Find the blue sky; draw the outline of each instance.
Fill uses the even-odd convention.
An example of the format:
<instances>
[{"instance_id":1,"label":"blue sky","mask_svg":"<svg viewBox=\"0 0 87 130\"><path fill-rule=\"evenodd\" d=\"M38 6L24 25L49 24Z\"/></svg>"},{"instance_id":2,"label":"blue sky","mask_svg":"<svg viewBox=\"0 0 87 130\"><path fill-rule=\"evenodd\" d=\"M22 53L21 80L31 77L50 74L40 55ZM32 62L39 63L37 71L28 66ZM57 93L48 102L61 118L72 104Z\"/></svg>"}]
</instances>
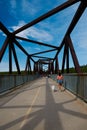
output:
<instances>
[{"instance_id":1,"label":"blue sky","mask_svg":"<svg viewBox=\"0 0 87 130\"><path fill-rule=\"evenodd\" d=\"M28 23L37 18L45 13L58 6L67 1L67 0L42 0L7 0L3 0L1 1L0 2L0 20L6 27L10 32L12 32L24 25ZM80 3L78 1L78 3L73 5L62 11L44 20L20 33L16 34L19 36L42 42L53 45L58 46L60 45L61 41L64 36L73 17ZM87 15L87 8L84 13L80 19L76 26L71 34L72 41L78 58L79 62L80 65L84 65L87 64ZM44 50L48 50L52 48L45 47L38 45L22 41L19 41L19 42L25 49L30 54L43 51ZM26 57L23 53L19 48L15 46L19 64L21 70L24 70L26 61ZM8 71L8 47L6 51L6 52L0 64L0 71ZM0 49L6 37L0 29ZM41 56L51 57L53 58L55 56L56 52L52 52L50 53L42 54ZM63 48L59 54L59 65L61 69L62 58L63 52ZM73 67L73 64L71 56L70 57L70 67ZM15 64L13 59L13 70L16 70ZM37 58L34 58L34 60L37 60Z\"/></svg>"}]
</instances>

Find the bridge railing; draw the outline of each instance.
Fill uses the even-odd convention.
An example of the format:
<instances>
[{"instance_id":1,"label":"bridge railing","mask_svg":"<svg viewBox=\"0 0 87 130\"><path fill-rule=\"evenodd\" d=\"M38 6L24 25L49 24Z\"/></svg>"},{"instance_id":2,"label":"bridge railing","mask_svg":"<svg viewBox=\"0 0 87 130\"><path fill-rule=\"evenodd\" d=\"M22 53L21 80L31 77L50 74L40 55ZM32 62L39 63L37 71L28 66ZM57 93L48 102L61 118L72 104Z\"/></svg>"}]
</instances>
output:
<instances>
[{"instance_id":1,"label":"bridge railing","mask_svg":"<svg viewBox=\"0 0 87 130\"><path fill-rule=\"evenodd\" d=\"M78 74L80 75L76 74L63 74L64 78L64 84L63 85L65 89L67 89L78 97L85 101L86 103L87 101L87 74ZM51 78L55 80L56 82L56 76L58 75L51 75Z\"/></svg>"},{"instance_id":2,"label":"bridge railing","mask_svg":"<svg viewBox=\"0 0 87 130\"><path fill-rule=\"evenodd\" d=\"M0 75L0 94L4 92L7 92L9 90L19 86L27 82L34 80L40 76L38 75Z\"/></svg>"}]
</instances>

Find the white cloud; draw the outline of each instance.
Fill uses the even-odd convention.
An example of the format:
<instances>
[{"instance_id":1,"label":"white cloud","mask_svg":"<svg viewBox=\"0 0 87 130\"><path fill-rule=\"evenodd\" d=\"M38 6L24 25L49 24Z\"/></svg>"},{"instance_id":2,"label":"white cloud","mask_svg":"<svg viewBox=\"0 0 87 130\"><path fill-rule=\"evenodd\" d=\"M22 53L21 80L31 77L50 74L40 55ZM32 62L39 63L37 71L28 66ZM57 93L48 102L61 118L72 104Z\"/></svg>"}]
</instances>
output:
<instances>
[{"instance_id":1,"label":"white cloud","mask_svg":"<svg viewBox=\"0 0 87 130\"><path fill-rule=\"evenodd\" d=\"M5 36L7 35L0 30L0 34L3 36Z\"/></svg>"},{"instance_id":2,"label":"white cloud","mask_svg":"<svg viewBox=\"0 0 87 130\"><path fill-rule=\"evenodd\" d=\"M17 34L17 36L25 37L26 38L31 37L36 39L40 41L44 41L47 42L52 40L53 38L51 34L47 31L46 31L43 29L42 29L35 27L30 27L30 28L23 31ZM15 31L17 29L26 24L24 21L20 21L18 25L16 26L9 27Z\"/></svg>"},{"instance_id":3,"label":"white cloud","mask_svg":"<svg viewBox=\"0 0 87 130\"><path fill-rule=\"evenodd\" d=\"M22 21L19 21L18 25L16 25L9 28L11 28L15 31L17 29L21 27L26 24L25 22L21 20Z\"/></svg>"},{"instance_id":4,"label":"white cloud","mask_svg":"<svg viewBox=\"0 0 87 130\"><path fill-rule=\"evenodd\" d=\"M37 13L39 8L40 7L36 6L37 2L36 4L36 0L34 2L34 0L30 2L27 0L22 0L21 2L22 8L22 12L29 15L33 15Z\"/></svg>"},{"instance_id":5,"label":"white cloud","mask_svg":"<svg viewBox=\"0 0 87 130\"><path fill-rule=\"evenodd\" d=\"M39 48L34 48L37 50L42 50Z\"/></svg>"},{"instance_id":6,"label":"white cloud","mask_svg":"<svg viewBox=\"0 0 87 130\"><path fill-rule=\"evenodd\" d=\"M10 0L9 3L10 4L9 8L9 12L10 14L15 16L16 18L17 12L17 4L16 0Z\"/></svg>"},{"instance_id":7,"label":"white cloud","mask_svg":"<svg viewBox=\"0 0 87 130\"><path fill-rule=\"evenodd\" d=\"M10 0L8 1L9 9L9 13L11 16L12 14L14 18L15 17L17 19L20 17L24 17L22 18L26 17L24 18L28 17L28 18L33 16L39 12L41 7L40 8L40 4L35 0L30 1L28 0Z\"/></svg>"},{"instance_id":8,"label":"white cloud","mask_svg":"<svg viewBox=\"0 0 87 130\"><path fill-rule=\"evenodd\" d=\"M12 9L15 9L16 7L16 0L10 0L10 4Z\"/></svg>"},{"instance_id":9,"label":"white cloud","mask_svg":"<svg viewBox=\"0 0 87 130\"><path fill-rule=\"evenodd\" d=\"M40 41L46 41L47 42L52 40L54 38L52 36L49 32L35 27L31 27L28 32L30 34L28 35L39 40Z\"/></svg>"}]
</instances>

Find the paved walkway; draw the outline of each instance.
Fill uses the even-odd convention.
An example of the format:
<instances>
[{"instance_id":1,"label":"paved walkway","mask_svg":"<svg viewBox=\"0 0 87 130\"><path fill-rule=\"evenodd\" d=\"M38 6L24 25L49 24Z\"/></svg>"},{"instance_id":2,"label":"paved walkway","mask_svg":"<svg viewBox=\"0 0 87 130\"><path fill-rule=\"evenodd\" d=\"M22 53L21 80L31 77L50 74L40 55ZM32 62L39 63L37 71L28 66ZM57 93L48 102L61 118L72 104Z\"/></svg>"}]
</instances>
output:
<instances>
[{"instance_id":1,"label":"paved walkway","mask_svg":"<svg viewBox=\"0 0 87 130\"><path fill-rule=\"evenodd\" d=\"M0 98L0 130L87 130L87 106L82 103L78 101L77 100L77 99L66 91L62 90L62 92L60 92L58 91L56 82L49 78L45 78L45 77L34 81L28 84L27 84L19 89L17 89L14 91L10 93L5 95L5 96ZM57 91L53 92L51 87L53 86L51 85L55 85Z\"/></svg>"}]
</instances>

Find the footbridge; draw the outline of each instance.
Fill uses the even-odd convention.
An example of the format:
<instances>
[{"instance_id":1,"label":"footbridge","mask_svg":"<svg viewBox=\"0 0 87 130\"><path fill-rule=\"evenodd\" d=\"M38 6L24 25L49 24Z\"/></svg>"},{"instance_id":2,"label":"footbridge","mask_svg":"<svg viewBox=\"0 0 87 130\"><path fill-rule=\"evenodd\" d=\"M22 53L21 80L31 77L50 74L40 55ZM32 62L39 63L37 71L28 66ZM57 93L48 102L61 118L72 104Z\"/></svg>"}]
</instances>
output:
<instances>
[{"instance_id":1,"label":"footbridge","mask_svg":"<svg viewBox=\"0 0 87 130\"><path fill-rule=\"evenodd\" d=\"M0 130L30 130L49 130L47 129L54 130L74 130L72 129L79 130L86 130L87 128L87 104L75 95L71 94L66 88L62 87L62 91L60 92L58 89L58 85L55 80L51 79L53 78L43 77L39 77L33 81L25 83L25 84L10 91L8 91L7 95L5 92L4 95L0 95ZM76 77L73 77L73 86L75 83ZM52 90L52 85L55 85L55 91ZM69 87L66 79L66 87L67 85L69 90ZM71 82L69 76L68 79L69 83ZM75 90L75 85L74 87Z\"/></svg>"},{"instance_id":2,"label":"footbridge","mask_svg":"<svg viewBox=\"0 0 87 130\"><path fill-rule=\"evenodd\" d=\"M87 0L68 0L60 5L35 19L28 23L23 26L16 29L12 33L5 25L1 20L0 23L0 38L3 41L0 45L0 64L5 63L5 68L9 71L7 72L0 72L0 130L86 130L87 128L87 74L82 71L73 43L71 35L79 21L86 9L87 5ZM61 13L61 11L64 11L72 6L78 4L77 8L74 13L73 17L70 22L62 39L60 44L54 43L49 44L41 41L37 37L38 41L36 41L34 37L33 40L29 35L28 38L18 35L27 29L30 29L30 27L35 27L37 23L39 28L39 23L47 19L52 16L56 16L55 14ZM58 85L56 81L56 75L60 69L64 77L64 80L61 93L58 89ZM74 66L74 73L70 73L70 56ZM23 46L27 43L32 44L32 52L29 51L29 46ZM42 46L41 50L34 51L34 46ZM21 71L21 63L25 67ZM53 85L55 86L55 91L51 90ZM19 50L21 54L21 60L18 54ZM14 63L16 67L16 72L14 72ZM45 25L47 24L43 24L43 27L46 28ZM52 29L51 23L49 28ZM8 63L8 67L7 65L6 63ZM61 55L62 52L62 57ZM25 58L25 63L24 61Z\"/></svg>"}]
</instances>

